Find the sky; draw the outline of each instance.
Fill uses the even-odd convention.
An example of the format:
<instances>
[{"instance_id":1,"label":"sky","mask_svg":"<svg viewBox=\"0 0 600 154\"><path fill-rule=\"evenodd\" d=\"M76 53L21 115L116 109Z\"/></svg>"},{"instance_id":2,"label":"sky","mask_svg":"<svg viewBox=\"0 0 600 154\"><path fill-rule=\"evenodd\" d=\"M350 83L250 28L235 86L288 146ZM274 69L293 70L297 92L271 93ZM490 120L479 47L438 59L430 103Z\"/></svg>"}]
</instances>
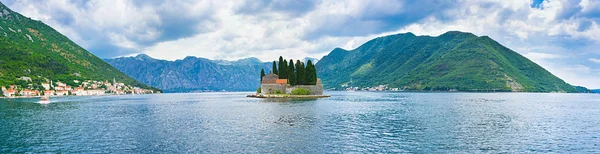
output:
<instances>
[{"instance_id":1,"label":"sky","mask_svg":"<svg viewBox=\"0 0 600 154\"><path fill-rule=\"evenodd\" d=\"M525 56L571 84L585 86L589 88L600 88L600 0L432 0L279 0L113 0L0 0L12 9L24 15L48 24L94 54L102 58L110 58L135 55L143 53L155 58L170 60L182 59L187 56L193 56L214 59L234 60L243 58L256 57L264 61L270 61L281 56L297 59L308 57L321 58L335 48L339 47L350 50L373 38L392 34L411 32L417 35L425 35L436 36L452 30L468 32L481 36L489 36L509 48Z\"/></svg>"}]
</instances>

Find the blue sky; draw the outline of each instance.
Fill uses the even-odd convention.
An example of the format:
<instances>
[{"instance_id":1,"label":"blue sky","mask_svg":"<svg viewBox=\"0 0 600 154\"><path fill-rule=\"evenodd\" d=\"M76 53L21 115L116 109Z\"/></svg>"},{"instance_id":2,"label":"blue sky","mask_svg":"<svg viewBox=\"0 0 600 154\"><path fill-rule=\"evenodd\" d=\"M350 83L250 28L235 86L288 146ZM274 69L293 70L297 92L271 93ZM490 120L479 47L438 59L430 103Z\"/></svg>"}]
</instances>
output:
<instances>
[{"instance_id":1,"label":"blue sky","mask_svg":"<svg viewBox=\"0 0 600 154\"><path fill-rule=\"evenodd\" d=\"M315 57L320 58L336 47L352 49L375 37L397 33L412 32L418 35L429 35L436 36L451 30L467 31L479 35L487 35L504 45L527 57L573 85L581 85L592 88L600 88L600 0L501 0L422 0L418 1L406 0L275 0L239 0L229 1L207 0L172 0L168 1L130 0L0 0L14 10L50 25L99 57L104 58L134 55L144 53L156 58L170 60L181 59L187 56L232 60L250 57L256 57L264 61L275 59L280 55L296 59L306 57Z\"/></svg>"}]
</instances>

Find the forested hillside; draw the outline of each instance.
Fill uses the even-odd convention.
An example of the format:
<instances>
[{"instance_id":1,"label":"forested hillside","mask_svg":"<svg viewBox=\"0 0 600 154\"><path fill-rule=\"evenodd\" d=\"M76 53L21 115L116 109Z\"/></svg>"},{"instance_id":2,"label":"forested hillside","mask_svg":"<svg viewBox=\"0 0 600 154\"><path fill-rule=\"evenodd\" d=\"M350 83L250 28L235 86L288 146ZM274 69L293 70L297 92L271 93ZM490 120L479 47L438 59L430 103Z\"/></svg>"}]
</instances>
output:
<instances>
[{"instance_id":1,"label":"forested hillside","mask_svg":"<svg viewBox=\"0 0 600 154\"><path fill-rule=\"evenodd\" d=\"M367 87L388 84L389 87L395 87L408 90L430 90L489 91L549 92L577 92L574 86L569 85L540 66L519 54L503 46L487 36L479 37L470 33L451 31L436 37L426 36L416 36L412 33L398 34L376 38L367 42L356 49L348 51L343 49L337 48L321 59L316 65L318 73L327 88L339 88L343 85L362 87Z\"/></svg>"},{"instance_id":2,"label":"forested hillside","mask_svg":"<svg viewBox=\"0 0 600 154\"><path fill-rule=\"evenodd\" d=\"M0 85L4 86L12 84L23 86L31 85L39 88L41 82L46 82L50 80L65 82L76 87L78 83L72 82L75 80L83 81L84 80L112 81L114 79L129 85L145 88L151 88L140 83L119 71L73 42L63 35L41 21L33 20L9 9L0 2Z\"/></svg>"}]
</instances>

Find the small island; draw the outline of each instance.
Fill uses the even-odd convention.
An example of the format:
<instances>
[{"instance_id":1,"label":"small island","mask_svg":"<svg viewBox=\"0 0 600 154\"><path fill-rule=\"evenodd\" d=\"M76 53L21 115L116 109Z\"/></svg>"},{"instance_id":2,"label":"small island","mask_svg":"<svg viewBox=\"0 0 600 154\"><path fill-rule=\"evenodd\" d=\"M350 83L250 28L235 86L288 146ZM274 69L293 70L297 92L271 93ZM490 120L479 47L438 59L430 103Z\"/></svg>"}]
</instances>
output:
<instances>
[{"instance_id":1,"label":"small island","mask_svg":"<svg viewBox=\"0 0 600 154\"><path fill-rule=\"evenodd\" d=\"M331 97L323 94L323 86L320 79L317 77L316 68L310 59L305 63L297 60L295 64L291 58L289 63L280 56L279 62L273 61L273 69L269 74L265 74L264 68L261 72L261 86L257 90L256 94L252 95L248 95L248 97L263 98L320 98Z\"/></svg>"}]
</instances>

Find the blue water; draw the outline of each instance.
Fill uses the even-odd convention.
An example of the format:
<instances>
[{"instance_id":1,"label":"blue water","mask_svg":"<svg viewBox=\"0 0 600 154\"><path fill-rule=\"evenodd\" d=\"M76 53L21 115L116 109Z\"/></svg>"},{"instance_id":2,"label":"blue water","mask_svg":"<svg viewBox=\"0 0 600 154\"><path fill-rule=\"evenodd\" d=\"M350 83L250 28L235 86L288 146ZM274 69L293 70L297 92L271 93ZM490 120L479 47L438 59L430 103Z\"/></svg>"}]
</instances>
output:
<instances>
[{"instance_id":1,"label":"blue water","mask_svg":"<svg viewBox=\"0 0 600 154\"><path fill-rule=\"evenodd\" d=\"M161 94L153 95L54 98L52 103L47 105L35 103L38 99L0 99L0 153L45 152L80 153L198 153L346 153L350 152L367 153L396 153L400 152L431 153L515 152L600 153L600 95L588 94L481 93L409 93L327 92L333 97L319 100L274 100L246 98L244 93Z\"/></svg>"}]
</instances>

